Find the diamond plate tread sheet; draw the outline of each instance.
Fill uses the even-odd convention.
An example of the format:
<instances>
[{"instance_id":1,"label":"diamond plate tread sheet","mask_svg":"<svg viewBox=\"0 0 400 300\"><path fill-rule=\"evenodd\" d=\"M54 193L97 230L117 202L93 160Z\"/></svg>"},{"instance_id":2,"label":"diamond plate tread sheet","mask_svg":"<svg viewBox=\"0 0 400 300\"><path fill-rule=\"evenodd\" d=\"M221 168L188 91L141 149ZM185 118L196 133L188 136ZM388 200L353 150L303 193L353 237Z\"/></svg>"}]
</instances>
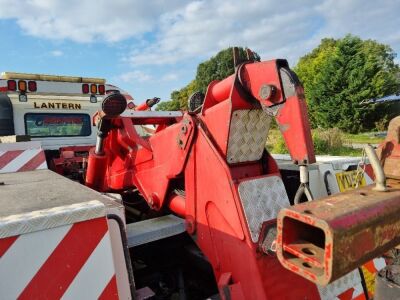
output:
<instances>
[{"instance_id":1,"label":"diamond plate tread sheet","mask_svg":"<svg viewBox=\"0 0 400 300\"><path fill-rule=\"evenodd\" d=\"M263 153L265 146L271 121L271 117L261 109L256 109L252 110L235 110L232 115L231 124L228 141L227 156L227 161L229 164L243 162L259 160Z\"/></svg>"},{"instance_id":2,"label":"diamond plate tread sheet","mask_svg":"<svg viewBox=\"0 0 400 300\"><path fill-rule=\"evenodd\" d=\"M290 206L290 204L282 179L277 176L269 176L266 177L244 181L239 184L238 190L239 194L245 214L246 220L249 227L252 241L257 242L259 237L260 231L263 223L276 218L280 210Z\"/></svg>"}]
</instances>

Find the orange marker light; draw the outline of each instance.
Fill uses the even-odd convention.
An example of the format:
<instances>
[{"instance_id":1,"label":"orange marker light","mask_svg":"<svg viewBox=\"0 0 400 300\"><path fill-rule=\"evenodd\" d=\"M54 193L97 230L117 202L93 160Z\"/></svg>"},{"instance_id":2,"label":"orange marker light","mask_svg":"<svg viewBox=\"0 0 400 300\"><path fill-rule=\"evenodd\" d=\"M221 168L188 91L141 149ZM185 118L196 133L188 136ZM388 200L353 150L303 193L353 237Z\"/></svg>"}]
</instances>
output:
<instances>
[{"instance_id":1,"label":"orange marker light","mask_svg":"<svg viewBox=\"0 0 400 300\"><path fill-rule=\"evenodd\" d=\"M27 90L27 85L26 81L21 80L19 81L18 82L18 87L19 91L24 92Z\"/></svg>"},{"instance_id":2,"label":"orange marker light","mask_svg":"<svg viewBox=\"0 0 400 300\"><path fill-rule=\"evenodd\" d=\"M91 84L91 92L92 94L96 94L97 92L97 85L95 84Z\"/></svg>"}]
</instances>

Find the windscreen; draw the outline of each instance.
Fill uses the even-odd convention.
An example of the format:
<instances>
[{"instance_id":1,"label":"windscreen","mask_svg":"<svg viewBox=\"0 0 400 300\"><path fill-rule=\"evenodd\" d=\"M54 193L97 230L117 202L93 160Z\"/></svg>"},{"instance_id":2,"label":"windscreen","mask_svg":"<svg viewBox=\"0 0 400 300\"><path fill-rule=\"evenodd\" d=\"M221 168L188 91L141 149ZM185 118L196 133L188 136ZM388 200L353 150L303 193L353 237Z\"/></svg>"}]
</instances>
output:
<instances>
[{"instance_id":1,"label":"windscreen","mask_svg":"<svg viewBox=\"0 0 400 300\"><path fill-rule=\"evenodd\" d=\"M83 136L89 136L91 133L91 127L90 116L86 114L77 114L45 113L27 113L25 116L25 124L26 134L32 137L60 137Z\"/></svg>"}]
</instances>

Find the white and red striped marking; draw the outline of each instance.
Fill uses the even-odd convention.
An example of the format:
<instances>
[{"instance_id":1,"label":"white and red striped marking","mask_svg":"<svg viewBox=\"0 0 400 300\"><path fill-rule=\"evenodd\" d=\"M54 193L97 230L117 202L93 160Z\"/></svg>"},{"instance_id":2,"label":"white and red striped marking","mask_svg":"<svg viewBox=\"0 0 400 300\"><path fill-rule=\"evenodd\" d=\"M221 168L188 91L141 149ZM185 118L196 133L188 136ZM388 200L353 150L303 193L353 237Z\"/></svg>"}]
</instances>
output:
<instances>
[{"instance_id":1,"label":"white and red striped marking","mask_svg":"<svg viewBox=\"0 0 400 300\"><path fill-rule=\"evenodd\" d=\"M26 171L30 171L40 169L47 169L47 165L45 155L43 149L29 149L25 150L20 150L0 151L0 173L5 173Z\"/></svg>"},{"instance_id":2,"label":"white and red striped marking","mask_svg":"<svg viewBox=\"0 0 400 300\"><path fill-rule=\"evenodd\" d=\"M118 299L117 286L109 233L106 219L103 217L73 224L2 239L0 241L0 288L2 299Z\"/></svg>"},{"instance_id":3,"label":"white and red striped marking","mask_svg":"<svg viewBox=\"0 0 400 300\"><path fill-rule=\"evenodd\" d=\"M324 287L318 287L321 299L324 300L366 300L366 299L358 269L357 269L328 285ZM370 273L374 275L386 266L385 260L379 257L372 260L363 265L363 272L365 278L364 268L366 268ZM368 282L366 282L367 287L369 296L372 300L373 296L372 291L368 286Z\"/></svg>"},{"instance_id":4,"label":"white and red striped marking","mask_svg":"<svg viewBox=\"0 0 400 300\"><path fill-rule=\"evenodd\" d=\"M335 296L334 300L366 300L363 288L361 283L360 283L355 286L347 290L336 297Z\"/></svg>"}]
</instances>

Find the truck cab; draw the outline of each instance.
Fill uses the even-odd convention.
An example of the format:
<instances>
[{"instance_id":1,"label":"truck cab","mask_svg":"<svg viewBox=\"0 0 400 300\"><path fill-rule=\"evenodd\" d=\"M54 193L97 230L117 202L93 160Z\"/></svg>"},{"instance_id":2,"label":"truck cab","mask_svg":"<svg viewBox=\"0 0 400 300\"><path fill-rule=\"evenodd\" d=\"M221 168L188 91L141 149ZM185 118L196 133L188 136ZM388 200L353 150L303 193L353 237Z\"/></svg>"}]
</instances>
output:
<instances>
[{"instance_id":1,"label":"truck cab","mask_svg":"<svg viewBox=\"0 0 400 300\"><path fill-rule=\"evenodd\" d=\"M8 72L3 72L0 77L0 136L9 135L29 135L32 141L40 141L45 150L57 150L62 147L75 146L87 146L95 144L96 136L95 126L91 117L100 109L100 105L103 98L108 92L117 90L123 94L128 102L134 99L124 91L106 83L105 79L80 77L35 74Z\"/></svg>"},{"instance_id":2,"label":"truck cab","mask_svg":"<svg viewBox=\"0 0 400 300\"><path fill-rule=\"evenodd\" d=\"M9 72L5 72L0 75L0 136L16 136L22 140L31 140L34 146L40 144L40 149L44 150L47 165L55 172L75 180L81 181L86 159L90 150L96 143L96 131L94 117L101 108L101 102L108 93L117 92L122 93L127 102L127 109L132 109L134 106L132 97L120 88L106 83L106 79L96 78L50 75ZM22 148L18 151L28 150Z\"/></svg>"}]
</instances>

